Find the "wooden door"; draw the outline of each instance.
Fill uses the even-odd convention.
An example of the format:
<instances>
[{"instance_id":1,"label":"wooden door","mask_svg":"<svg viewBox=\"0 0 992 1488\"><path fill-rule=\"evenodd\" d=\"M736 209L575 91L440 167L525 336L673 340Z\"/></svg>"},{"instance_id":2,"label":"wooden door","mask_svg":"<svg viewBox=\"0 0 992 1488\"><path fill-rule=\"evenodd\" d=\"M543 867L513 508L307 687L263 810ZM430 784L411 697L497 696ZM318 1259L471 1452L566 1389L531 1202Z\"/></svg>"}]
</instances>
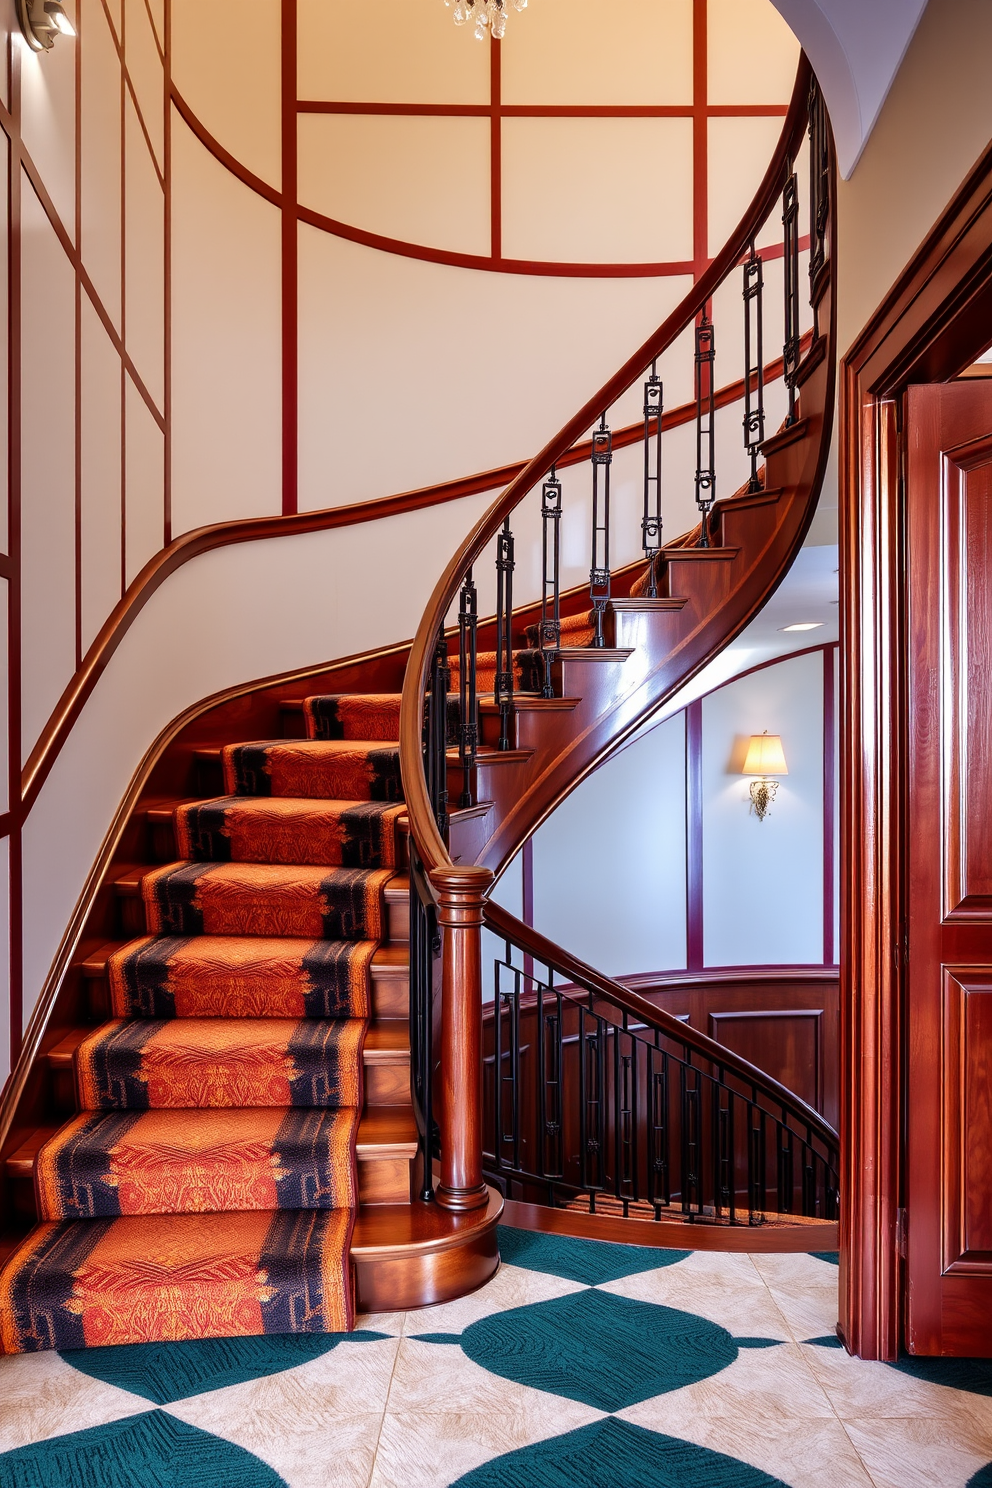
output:
<instances>
[{"instance_id":1,"label":"wooden door","mask_svg":"<svg viewBox=\"0 0 992 1488\"><path fill-rule=\"evenodd\" d=\"M907 820L905 979L907 1130L907 1348L916 1353L992 1357L992 380L909 387L905 409L906 461Z\"/></svg>"}]
</instances>

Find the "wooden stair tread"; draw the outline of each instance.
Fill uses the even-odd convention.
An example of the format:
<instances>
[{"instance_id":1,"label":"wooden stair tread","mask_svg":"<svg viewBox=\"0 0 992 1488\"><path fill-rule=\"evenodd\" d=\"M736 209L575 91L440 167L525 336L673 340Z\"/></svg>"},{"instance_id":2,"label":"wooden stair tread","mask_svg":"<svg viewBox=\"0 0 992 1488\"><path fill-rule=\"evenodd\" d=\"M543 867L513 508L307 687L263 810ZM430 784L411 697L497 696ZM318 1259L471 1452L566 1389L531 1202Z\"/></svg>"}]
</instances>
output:
<instances>
[{"instance_id":1,"label":"wooden stair tread","mask_svg":"<svg viewBox=\"0 0 992 1488\"><path fill-rule=\"evenodd\" d=\"M667 561L686 559L697 561L729 561L737 558L740 552L740 547L718 547L714 546L706 547L690 546L681 548L664 548L661 552Z\"/></svg>"},{"instance_id":2,"label":"wooden stair tread","mask_svg":"<svg viewBox=\"0 0 992 1488\"><path fill-rule=\"evenodd\" d=\"M364 1048L364 1059L366 1064L406 1064L409 1060L409 1028L407 1023L399 1019L370 1023L366 1036ZM57 1069L71 1068L75 1050L84 1039L93 1033L98 1026L75 1028L48 1052L47 1061L50 1068Z\"/></svg>"},{"instance_id":3,"label":"wooden stair tread","mask_svg":"<svg viewBox=\"0 0 992 1488\"><path fill-rule=\"evenodd\" d=\"M415 1120L411 1109L402 1107L375 1107L361 1113L356 1148L358 1157L363 1161L400 1157L410 1159L416 1156L418 1149L418 1136ZM61 1128L53 1125L36 1129L13 1153L7 1156L5 1167L8 1178L32 1178L36 1156L42 1145Z\"/></svg>"},{"instance_id":4,"label":"wooden stair tread","mask_svg":"<svg viewBox=\"0 0 992 1488\"><path fill-rule=\"evenodd\" d=\"M574 647L562 647L557 651L557 655L560 660L587 662L624 662L635 653L633 648L589 647L584 648Z\"/></svg>"},{"instance_id":5,"label":"wooden stair tread","mask_svg":"<svg viewBox=\"0 0 992 1488\"><path fill-rule=\"evenodd\" d=\"M549 699L532 693L515 693L513 704L516 711L553 712L574 711L583 699L571 697L566 698L554 697ZM484 699L479 697L478 704L480 714L499 716L500 707L490 695Z\"/></svg>"},{"instance_id":6,"label":"wooden stair tread","mask_svg":"<svg viewBox=\"0 0 992 1488\"><path fill-rule=\"evenodd\" d=\"M682 610L688 602L687 598L656 597L651 598L638 596L611 600L611 607L615 612L624 613L678 612Z\"/></svg>"},{"instance_id":7,"label":"wooden stair tread","mask_svg":"<svg viewBox=\"0 0 992 1488\"><path fill-rule=\"evenodd\" d=\"M495 1223L502 1211L503 1199L497 1191L490 1190L488 1206L462 1213L452 1213L436 1203L426 1204L419 1201L408 1205L383 1204L359 1209L350 1249L354 1258L371 1260L397 1253L414 1254L418 1251L434 1251L463 1243L468 1233Z\"/></svg>"},{"instance_id":8,"label":"wooden stair tread","mask_svg":"<svg viewBox=\"0 0 992 1488\"><path fill-rule=\"evenodd\" d=\"M150 864L146 866L133 868L114 880L114 889L121 897L133 897L139 895L142 880L147 874L158 870L162 865ZM409 895L409 876L406 872L397 874L385 885L384 894L387 902L401 902ZM476 813L483 807L488 811L490 803L480 803L480 805L467 811L456 811L451 813L451 818L466 816ZM400 830L409 825L405 817L400 820ZM333 871L337 865L328 865L328 871ZM254 866L249 863L243 866ZM293 865L278 865L287 867Z\"/></svg>"},{"instance_id":9,"label":"wooden stair tread","mask_svg":"<svg viewBox=\"0 0 992 1488\"><path fill-rule=\"evenodd\" d=\"M502 751L487 747L476 750L475 765L495 765L526 762L533 758L534 751L530 749L513 749ZM460 764L460 757L458 749L448 749L446 757L449 763ZM449 814L451 819L460 813L453 812Z\"/></svg>"}]
</instances>

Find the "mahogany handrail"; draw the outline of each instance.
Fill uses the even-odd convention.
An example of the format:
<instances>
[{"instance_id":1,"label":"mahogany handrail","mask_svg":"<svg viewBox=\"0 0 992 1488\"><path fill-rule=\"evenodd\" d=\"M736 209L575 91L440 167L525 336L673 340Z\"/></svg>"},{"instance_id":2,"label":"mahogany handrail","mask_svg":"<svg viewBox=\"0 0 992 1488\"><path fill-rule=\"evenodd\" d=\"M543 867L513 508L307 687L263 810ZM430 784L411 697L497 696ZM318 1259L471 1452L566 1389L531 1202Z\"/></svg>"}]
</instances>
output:
<instances>
[{"instance_id":1,"label":"mahogany handrail","mask_svg":"<svg viewBox=\"0 0 992 1488\"><path fill-rule=\"evenodd\" d=\"M101 627L67 685L28 756L21 774L22 810L30 810L82 710L100 678L136 618L165 579L191 559L218 548L241 543L325 531L377 521L416 510L424 510L505 486L525 469L526 461L516 461L499 467L387 497L306 512L237 519L190 529L155 554L140 570ZM665 412L661 428L665 433L691 422L695 414L695 403L689 402ZM716 407L728 407L744 396L744 377L727 384L716 392ZM615 432L614 448L626 448L643 440L642 419ZM557 463L563 468L583 463L590 456L591 440L576 442ZM783 375L782 356L764 366L763 382L770 383Z\"/></svg>"},{"instance_id":2,"label":"mahogany handrail","mask_svg":"<svg viewBox=\"0 0 992 1488\"><path fill-rule=\"evenodd\" d=\"M578 986L602 997L611 1004L748 1083L759 1087L784 1107L794 1113L824 1141L835 1146L839 1143L839 1135L825 1119L795 1093L732 1050L686 1024L620 983L599 972L513 915L490 898L483 911L484 925L493 933L513 943L528 956L569 978Z\"/></svg>"},{"instance_id":3,"label":"mahogany handrail","mask_svg":"<svg viewBox=\"0 0 992 1488\"><path fill-rule=\"evenodd\" d=\"M791 102L776 149L755 196L733 234L676 309L604 385L522 469L458 547L435 586L415 636L405 678L400 715L401 772L412 837L429 881L433 872L450 872L454 866L435 821L425 780L422 755L423 700L436 639L465 574L509 514L551 468L560 461L597 418L631 386L651 360L661 356L695 318L736 265L771 212L784 183L788 166L806 127L811 70L805 57L801 59Z\"/></svg>"}]
</instances>

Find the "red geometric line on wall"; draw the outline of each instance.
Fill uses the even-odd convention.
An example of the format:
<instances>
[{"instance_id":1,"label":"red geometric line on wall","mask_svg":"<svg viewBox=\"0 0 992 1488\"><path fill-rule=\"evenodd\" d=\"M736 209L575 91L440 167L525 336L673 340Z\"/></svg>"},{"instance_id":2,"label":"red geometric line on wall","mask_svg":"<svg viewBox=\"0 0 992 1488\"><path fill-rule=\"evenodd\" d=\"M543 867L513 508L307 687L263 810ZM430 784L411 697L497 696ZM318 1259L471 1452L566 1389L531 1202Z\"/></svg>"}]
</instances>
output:
<instances>
[{"instance_id":1,"label":"red geometric line on wall","mask_svg":"<svg viewBox=\"0 0 992 1488\"><path fill-rule=\"evenodd\" d=\"M469 104L387 103L313 100L300 100L297 105L298 113L344 115L486 118L494 115L510 118L694 118L699 111L707 117L785 117L789 109L783 104L751 105L704 105L698 110L692 105L557 105Z\"/></svg>"},{"instance_id":2,"label":"red geometric line on wall","mask_svg":"<svg viewBox=\"0 0 992 1488\"><path fill-rule=\"evenodd\" d=\"M395 255L481 271L551 277L606 278L690 276L694 273L692 260L609 264L520 260L459 253L409 242L360 229L299 204L297 208L297 219L339 238ZM239 162L205 127L173 84L170 93L177 111L196 137L212 155L244 184L277 207L282 207L282 193Z\"/></svg>"},{"instance_id":3,"label":"red geometric line on wall","mask_svg":"<svg viewBox=\"0 0 992 1488\"><path fill-rule=\"evenodd\" d=\"M105 13L121 69L122 79L131 99L148 151L151 162L160 186L164 190L164 172L159 165L133 82L125 58L125 48L124 33L127 20L122 16L121 36L117 35L107 0L102 0L102 7ZM156 46L158 45L153 22L151 27Z\"/></svg>"},{"instance_id":4,"label":"red geometric line on wall","mask_svg":"<svg viewBox=\"0 0 992 1488\"><path fill-rule=\"evenodd\" d=\"M121 338L88 273L82 264L75 246L61 219L33 161L21 143L19 150L21 163L35 193L73 269L78 269L81 283L115 350L122 360L132 382L161 431L165 430L164 418L126 349ZM16 131L10 110L0 101L0 126L12 142Z\"/></svg>"}]
</instances>

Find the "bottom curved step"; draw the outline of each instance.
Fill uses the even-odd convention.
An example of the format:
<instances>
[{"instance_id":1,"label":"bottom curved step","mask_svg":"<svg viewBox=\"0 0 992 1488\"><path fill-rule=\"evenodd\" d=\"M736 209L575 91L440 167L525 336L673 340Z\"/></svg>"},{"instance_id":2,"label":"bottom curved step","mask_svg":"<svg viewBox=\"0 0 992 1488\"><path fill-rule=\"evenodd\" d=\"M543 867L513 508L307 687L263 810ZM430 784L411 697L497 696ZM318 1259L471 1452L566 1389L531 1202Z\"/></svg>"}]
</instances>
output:
<instances>
[{"instance_id":1,"label":"bottom curved step","mask_svg":"<svg viewBox=\"0 0 992 1488\"><path fill-rule=\"evenodd\" d=\"M357 1310L365 1312L405 1311L456 1299L484 1285L498 1269L499 1257L496 1228L505 1206L501 1194L491 1189L487 1207L455 1214L436 1204L380 1205L359 1210L352 1239L351 1256L355 1270Z\"/></svg>"}]
</instances>

